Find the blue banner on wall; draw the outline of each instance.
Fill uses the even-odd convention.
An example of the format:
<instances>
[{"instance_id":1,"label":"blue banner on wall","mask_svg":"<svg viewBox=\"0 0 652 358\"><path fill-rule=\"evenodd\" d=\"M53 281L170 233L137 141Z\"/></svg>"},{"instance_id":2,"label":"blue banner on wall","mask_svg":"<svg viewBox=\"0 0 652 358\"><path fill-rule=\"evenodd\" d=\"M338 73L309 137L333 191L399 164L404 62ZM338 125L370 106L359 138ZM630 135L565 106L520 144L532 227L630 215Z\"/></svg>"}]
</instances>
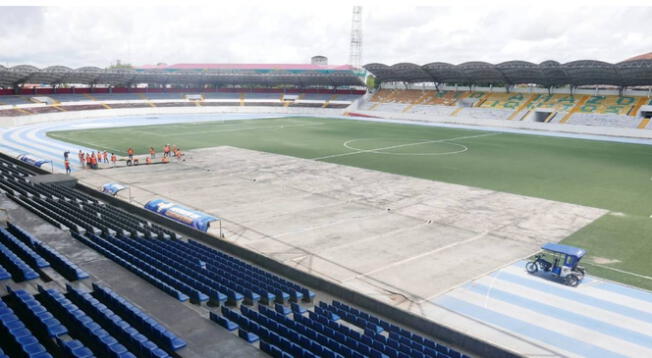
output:
<instances>
[{"instance_id":1,"label":"blue banner on wall","mask_svg":"<svg viewBox=\"0 0 652 358\"><path fill-rule=\"evenodd\" d=\"M220 219L207 214L161 199L154 199L145 204L145 208L158 214L164 216L181 223L195 228L198 230L206 232L209 227L209 223Z\"/></svg>"},{"instance_id":2,"label":"blue banner on wall","mask_svg":"<svg viewBox=\"0 0 652 358\"><path fill-rule=\"evenodd\" d=\"M38 159L34 157L27 154L22 154L17 156L17 159L34 166L39 167L46 163L50 163L52 161Z\"/></svg>"},{"instance_id":3,"label":"blue banner on wall","mask_svg":"<svg viewBox=\"0 0 652 358\"><path fill-rule=\"evenodd\" d=\"M127 189L127 187L118 183L107 183L102 186L102 192L113 195L115 196L118 192L122 190Z\"/></svg>"}]
</instances>

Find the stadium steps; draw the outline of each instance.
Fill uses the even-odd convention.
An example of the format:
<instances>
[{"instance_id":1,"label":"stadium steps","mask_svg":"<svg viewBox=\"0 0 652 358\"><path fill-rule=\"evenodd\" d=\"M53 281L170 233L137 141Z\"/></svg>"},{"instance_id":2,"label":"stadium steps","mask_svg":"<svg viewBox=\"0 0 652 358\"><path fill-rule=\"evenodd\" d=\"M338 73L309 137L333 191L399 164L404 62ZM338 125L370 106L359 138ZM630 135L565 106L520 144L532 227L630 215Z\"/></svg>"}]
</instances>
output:
<instances>
[{"instance_id":1,"label":"stadium steps","mask_svg":"<svg viewBox=\"0 0 652 358\"><path fill-rule=\"evenodd\" d=\"M403 113L407 113L408 112L416 105L422 104L428 97L428 93L424 91L424 92L417 100L405 107L402 111Z\"/></svg>"},{"instance_id":2,"label":"stadium steps","mask_svg":"<svg viewBox=\"0 0 652 358\"><path fill-rule=\"evenodd\" d=\"M144 93L139 93L138 96L143 100L151 107L156 107L156 105L152 102L151 101Z\"/></svg>"},{"instance_id":3,"label":"stadium steps","mask_svg":"<svg viewBox=\"0 0 652 358\"><path fill-rule=\"evenodd\" d=\"M240 94L240 105L241 107L245 105L245 94L246 93L242 92Z\"/></svg>"},{"instance_id":4,"label":"stadium steps","mask_svg":"<svg viewBox=\"0 0 652 358\"><path fill-rule=\"evenodd\" d=\"M641 97L632 108L631 108L629 113L627 114L633 117L637 116L639 110L642 106L647 104L649 100L649 98L645 97Z\"/></svg>"},{"instance_id":5,"label":"stadium steps","mask_svg":"<svg viewBox=\"0 0 652 358\"><path fill-rule=\"evenodd\" d=\"M552 111L546 118L544 121L544 123L548 123L556 116L558 112Z\"/></svg>"},{"instance_id":6,"label":"stadium steps","mask_svg":"<svg viewBox=\"0 0 652 358\"><path fill-rule=\"evenodd\" d=\"M451 116L457 116L460 111L463 110L464 107L459 107L453 111L450 115Z\"/></svg>"},{"instance_id":7,"label":"stadium steps","mask_svg":"<svg viewBox=\"0 0 652 358\"><path fill-rule=\"evenodd\" d=\"M491 95L491 93L487 93L480 97L480 99L472 105L474 106L472 107L478 107L482 106L482 105Z\"/></svg>"},{"instance_id":8,"label":"stadium steps","mask_svg":"<svg viewBox=\"0 0 652 358\"><path fill-rule=\"evenodd\" d=\"M515 109L513 113L506 119L511 120L512 120L528 106L536 97L537 96L533 94L532 93L526 101L525 101ZM519 120L523 120L523 118L530 112L528 111L527 111L525 116L521 116Z\"/></svg>"},{"instance_id":9,"label":"stadium steps","mask_svg":"<svg viewBox=\"0 0 652 358\"><path fill-rule=\"evenodd\" d=\"M649 123L650 122L650 118L643 118L639 124L638 124L637 128L640 129L645 129Z\"/></svg>"},{"instance_id":10,"label":"stadium steps","mask_svg":"<svg viewBox=\"0 0 652 358\"><path fill-rule=\"evenodd\" d=\"M90 94L86 93L82 94L87 98L93 101L98 102L99 102L100 105L106 109L112 109L110 106L100 101L96 98Z\"/></svg>"},{"instance_id":11,"label":"stadium steps","mask_svg":"<svg viewBox=\"0 0 652 358\"><path fill-rule=\"evenodd\" d=\"M580 109L586 102L589 98L589 96L583 96L575 105L571 110L567 112L565 116L559 121L560 125L565 123L570 119L573 114L577 113Z\"/></svg>"},{"instance_id":12,"label":"stadium steps","mask_svg":"<svg viewBox=\"0 0 652 358\"><path fill-rule=\"evenodd\" d=\"M334 100L338 97L336 96L338 95L334 94L327 100L326 100L322 106L322 108L327 108L331 100L332 101ZM370 108L370 110L372 109L374 108Z\"/></svg>"}]
</instances>

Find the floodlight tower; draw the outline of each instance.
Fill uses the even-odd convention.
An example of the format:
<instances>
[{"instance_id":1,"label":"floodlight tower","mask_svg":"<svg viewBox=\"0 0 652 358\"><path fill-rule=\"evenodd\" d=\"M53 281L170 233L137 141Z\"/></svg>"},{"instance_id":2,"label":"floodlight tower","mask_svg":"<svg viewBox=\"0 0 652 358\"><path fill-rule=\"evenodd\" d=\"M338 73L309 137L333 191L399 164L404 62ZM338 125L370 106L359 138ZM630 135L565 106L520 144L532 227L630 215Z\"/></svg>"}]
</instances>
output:
<instances>
[{"instance_id":1,"label":"floodlight tower","mask_svg":"<svg viewBox=\"0 0 652 358\"><path fill-rule=\"evenodd\" d=\"M350 53L349 64L357 68L361 67L362 55L362 16L361 18L362 10L362 6L354 6L352 14L352 22L350 44Z\"/></svg>"}]
</instances>

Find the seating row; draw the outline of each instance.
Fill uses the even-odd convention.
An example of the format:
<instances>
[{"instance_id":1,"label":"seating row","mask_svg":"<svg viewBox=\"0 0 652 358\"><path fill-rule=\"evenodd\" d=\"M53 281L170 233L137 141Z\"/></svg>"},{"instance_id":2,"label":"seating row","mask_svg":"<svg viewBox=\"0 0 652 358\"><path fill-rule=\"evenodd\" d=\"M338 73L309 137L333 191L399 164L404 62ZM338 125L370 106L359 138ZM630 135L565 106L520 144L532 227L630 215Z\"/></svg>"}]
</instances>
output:
<instances>
[{"instance_id":1,"label":"seating row","mask_svg":"<svg viewBox=\"0 0 652 358\"><path fill-rule=\"evenodd\" d=\"M73 281L88 278L89 275L66 257L39 240L22 228L12 223L8 223L8 228L10 233L24 244L49 262L50 265L58 272L67 279Z\"/></svg>"},{"instance_id":2,"label":"seating row","mask_svg":"<svg viewBox=\"0 0 652 358\"><path fill-rule=\"evenodd\" d=\"M19 282L31 280L39 278L39 274L35 271L11 250L0 242L0 264L11 274L14 281Z\"/></svg>"},{"instance_id":3,"label":"seating row","mask_svg":"<svg viewBox=\"0 0 652 358\"><path fill-rule=\"evenodd\" d=\"M467 356L445 345L411 332L405 329L378 318L363 311L358 310L343 303L334 300L332 305L325 304L320 302L320 307L339 315L345 320L360 327L366 328L365 334L385 344L396 345L389 341L394 341L408 346L413 350L426 353L433 354L431 350L437 351L439 357L463 358ZM388 337L369 330L368 325L370 324L374 325L388 331Z\"/></svg>"},{"instance_id":4,"label":"seating row","mask_svg":"<svg viewBox=\"0 0 652 358\"><path fill-rule=\"evenodd\" d=\"M12 250L27 263L33 268L37 269L40 268L50 267L50 263L43 258L29 247L4 228L0 227L0 242Z\"/></svg>"},{"instance_id":5,"label":"seating row","mask_svg":"<svg viewBox=\"0 0 652 358\"><path fill-rule=\"evenodd\" d=\"M190 298L180 289L178 289L175 280L168 275L152 268L145 263L135 258L128 260L121 256L133 256L126 253L119 254L122 250L107 243L102 239L95 235L91 235L92 239L87 238L85 235L72 232L72 236L83 243L99 252L110 259L129 270L168 294L183 302Z\"/></svg>"},{"instance_id":6,"label":"seating row","mask_svg":"<svg viewBox=\"0 0 652 358\"><path fill-rule=\"evenodd\" d=\"M13 357L46 358L53 357L47 352L45 348L25 325L22 321L7 304L0 300L0 338L0 347L4 350L3 354Z\"/></svg>"},{"instance_id":7,"label":"seating row","mask_svg":"<svg viewBox=\"0 0 652 358\"><path fill-rule=\"evenodd\" d=\"M93 319L105 328L112 335L123 343L127 349L134 353L139 357L152 358L166 358L170 356L163 350L123 319L89 293L79 290L67 285L67 298L88 314Z\"/></svg>"},{"instance_id":8,"label":"seating row","mask_svg":"<svg viewBox=\"0 0 652 358\"><path fill-rule=\"evenodd\" d=\"M276 285L284 292L288 292L292 300L296 302L301 299L310 303L315 296L315 293L306 288L292 282L284 279L276 275L249 264L232 256L215 249L199 243L193 240L188 240L187 245L183 245L183 248L192 252L198 255L204 253L214 260L220 260L229 266L238 268L238 273L248 279L255 279L259 281L267 282ZM178 245L180 241L170 241Z\"/></svg>"},{"instance_id":9,"label":"seating row","mask_svg":"<svg viewBox=\"0 0 652 358\"><path fill-rule=\"evenodd\" d=\"M127 348L123 345L83 311L57 290L51 289L46 289L39 285L38 289L43 305L67 326L73 335L77 337L84 344L99 355L114 358L135 358L136 356L127 350Z\"/></svg>"},{"instance_id":10,"label":"seating row","mask_svg":"<svg viewBox=\"0 0 652 358\"><path fill-rule=\"evenodd\" d=\"M122 318L164 349L168 351L177 351L186 346L186 342L181 339L162 325L128 301L114 292L110 289L93 283L93 290L92 295L122 317Z\"/></svg>"}]
</instances>

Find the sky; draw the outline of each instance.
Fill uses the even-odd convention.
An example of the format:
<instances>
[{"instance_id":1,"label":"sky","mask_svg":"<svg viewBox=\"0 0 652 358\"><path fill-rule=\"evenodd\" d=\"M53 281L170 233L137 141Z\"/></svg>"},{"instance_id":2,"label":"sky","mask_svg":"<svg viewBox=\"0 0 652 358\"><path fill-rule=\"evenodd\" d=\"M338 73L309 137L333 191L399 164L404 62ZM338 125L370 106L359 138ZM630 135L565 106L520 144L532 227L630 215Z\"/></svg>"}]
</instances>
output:
<instances>
[{"instance_id":1,"label":"sky","mask_svg":"<svg viewBox=\"0 0 652 358\"><path fill-rule=\"evenodd\" d=\"M0 65L32 64L36 66L63 65L73 68L88 66L105 67L118 60L136 65L163 63L308 63L312 55L327 55L330 64L348 64L352 3L327 1L273 2L164 2L164 6L120 6L10 7L0 7ZM363 41L362 64L377 62L388 64L407 62L422 64L441 61L456 64L471 61L501 62L511 60L522 60L538 63L548 59L563 62L584 59L594 59L615 63L636 55L652 52L652 6L590 6L570 1L544 5L524 6L529 2L511 3L470 3L443 2L434 7L394 1L389 5L382 1L363 3Z\"/></svg>"}]
</instances>

